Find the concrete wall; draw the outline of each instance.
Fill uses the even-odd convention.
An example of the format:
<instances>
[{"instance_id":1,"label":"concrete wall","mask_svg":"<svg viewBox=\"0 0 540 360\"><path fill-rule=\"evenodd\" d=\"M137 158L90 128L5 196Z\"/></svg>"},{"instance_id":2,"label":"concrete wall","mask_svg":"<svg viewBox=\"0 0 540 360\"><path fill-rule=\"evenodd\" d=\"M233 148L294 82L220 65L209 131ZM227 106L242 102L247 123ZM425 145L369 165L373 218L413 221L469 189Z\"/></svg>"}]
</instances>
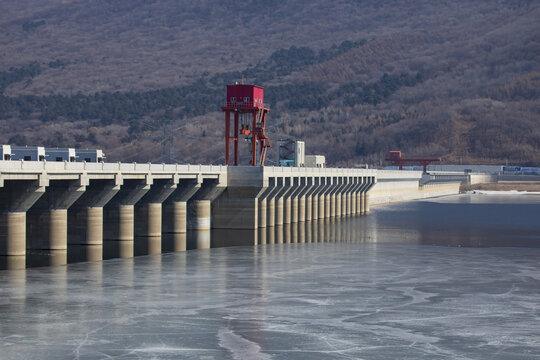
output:
<instances>
[{"instance_id":1,"label":"concrete wall","mask_svg":"<svg viewBox=\"0 0 540 360\"><path fill-rule=\"evenodd\" d=\"M429 175L424 175L418 171L378 170L377 175L378 181L369 193L370 204L373 205L404 201L455 194L459 193L460 182L469 179L468 175L461 174Z\"/></svg>"}]
</instances>

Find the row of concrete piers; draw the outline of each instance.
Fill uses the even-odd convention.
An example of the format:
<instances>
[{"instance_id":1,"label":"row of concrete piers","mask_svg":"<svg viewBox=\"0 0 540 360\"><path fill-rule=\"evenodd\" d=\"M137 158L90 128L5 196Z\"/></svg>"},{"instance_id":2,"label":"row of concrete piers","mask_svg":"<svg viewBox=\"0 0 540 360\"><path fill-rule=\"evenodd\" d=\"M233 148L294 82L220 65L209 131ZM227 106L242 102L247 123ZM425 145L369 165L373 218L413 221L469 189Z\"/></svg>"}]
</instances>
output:
<instances>
[{"instance_id":1,"label":"row of concrete piers","mask_svg":"<svg viewBox=\"0 0 540 360\"><path fill-rule=\"evenodd\" d=\"M243 229L254 229L328 218L337 218L345 216L368 214L369 210L369 191L376 182L376 177L374 173L366 170L322 169L318 171L289 171L278 168L245 169L231 168L228 174L228 187L212 206L213 227L218 228Z\"/></svg>"},{"instance_id":2,"label":"row of concrete piers","mask_svg":"<svg viewBox=\"0 0 540 360\"><path fill-rule=\"evenodd\" d=\"M113 257L130 257L136 255L135 244L145 244L146 248L139 253L152 253L161 252L161 241L163 237L177 237L182 240L175 243L174 251L186 250L185 235L188 229L210 230L210 204L226 188L226 168L219 166L190 166L139 164L95 164L95 169L88 165L35 162L0 162L0 250L1 262L24 264L24 259L29 252L44 251L66 254L68 247L82 247L91 252L93 248L106 246L115 249ZM91 259L102 259L99 255Z\"/></svg>"},{"instance_id":3,"label":"row of concrete piers","mask_svg":"<svg viewBox=\"0 0 540 360\"><path fill-rule=\"evenodd\" d=\"M137 254L137 247L147 247L138 253L161 253L165 238L172 241L172 251L186 250L186 232L191 229L201 232L209 232L211 228L222 229L256 229L322 219L364 214L369 212L369 190L376 182L375 176L366 170L326 169L288 169L265 167L188 166L148 164L96 164L99 168L88 168L88 164L63 164L64 168L58 168L59 164L32 162L0 162L0 255L21 262L28 253L34 251L45 251L65 253L68 247L78 246L86 249L108 247L114 257L131 257Z\"/></svg>"}]
</instances>

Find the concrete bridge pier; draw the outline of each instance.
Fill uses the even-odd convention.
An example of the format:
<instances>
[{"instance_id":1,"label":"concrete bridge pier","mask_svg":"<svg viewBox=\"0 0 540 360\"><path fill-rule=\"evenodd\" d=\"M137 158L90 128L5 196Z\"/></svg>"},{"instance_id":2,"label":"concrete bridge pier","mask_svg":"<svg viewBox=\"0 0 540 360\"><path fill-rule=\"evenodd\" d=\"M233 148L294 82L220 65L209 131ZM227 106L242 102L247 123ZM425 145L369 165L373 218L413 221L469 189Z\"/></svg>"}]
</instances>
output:
<instances>
[{"instance_id":1,"label":"concrete bridge pier","mask_svg":"<svg viewBox=\"0 0 540 360\"><path fill-rule=\"evenodd\" d=\"M369 177L368 180L368 185L365 191L363 202L364 206L364 214L369 214L370 210L370 197L369 190L372 188L376 181L374 177Z\"/></svg>"},{"instance_id":2,"label":"concrete bridge pier","mask_svg":"<svg viewBox=\"0 0 540 360\"><path fill-rule=\"evenodd\" d=\"M345 217L350 216L351 204L351 191L355 184L354 185L353 178L351 177L346 177L346 179L347 185L343 191L342 200L342 217Z\"/></svg>"},{"instance_id":3,"label":"concrete bridge pier","mask_svg":"<svg viewBox=\"0 0 540 360\"><path fill-rule=\"evenodd\" d=\"M306 184L306 178L294 177L294 189L290 196L291 202L291 223L294 224L299 222L299 197L300 195L307 185Z\"/></svg>"},{"instance_id":4,"label":"concrete bridge pier","mask_svg":"<svg viewBox=\"0 0 540 360\"><path fill-rule=\"evenodd\" d=\"M335 218L336 214L336 194L338 191L341 185L340 184L340 179L337 177L332 177L332 186L328 195L329 201L329 217L331 218Z\"/></svg>"},{"instance_id":5,"label":"concrete bridge pier","mask_svg":"<svg viewBox=\"0 0 540 360\"><path fill-rule=\"evenodd\" d=\"M332 200L332 195L335 188L335 181L333 177L328 177L327 180L328 187L325 193L325 203L324 207L325 211L324 217L327 219L331 217L332 215L332 204L331 206Z\"/></svg>"},{"instance_id":6,"label":"concrete bridge pier","mask_svg":"<svg viewBox=\"0 0 540 360\"><path fill-rule=\"evenodd\" d=\"M276 177L268 178L268 185L261 193L259 197L258 208L258 228L265 228L269 226L274 226L275 222L275 208L274 197L275 193L279 190Z\"/></svg>"},{"instance_id":7,"label":"concrete bridge pier","mask_svg":"<svg viewBox=\"0 0 540 360\"><path fill-rule=\"evenodd\" d=\"M319 200L318 219L323 219L327 217L327 203L329 204L329 198L327 202L328 195L329 192L332 186L332 181L331 177L324 177L322 178L323 184L323 186L320 193L319 194Z\"/></svg>"},{"instance_id":8,"label":"concrete bridge pier","mask_svg":"<svg viewBox=\"0 0 540 360\"><path fill-rule=\"evenodd\" d=\"M311 177L311 183L312 185L305 195L305 221L311 221L314 219L313 208L313 197L319 190L320 182L320 178L316 177ZM317 210L318 208L318 200L317 202Z\"/></svg>"},{"instance_id":9,"label":"concrete bridge pier","mask_svg":"<svg viewBox=\"0 0 540 360\"><path fill-rule=\"evenodd\" d=\"M314 186L314 181L312 177L302 177L302 181L304 185L300 192L299 192L297 197L298 201L298 222L306 222L306 205L307 199L306 201L307 194L309 194Z\"/></svg>"},{"instance_id":10,"label":"concrete bridge pier","mask_svg":"<svg viewBox=\"0 0 540 360\"><path fill-rule=\"evenodd\" d=\"M324 215L324 193L326 189L326 177L318 177L317 180L318 185L317 188L312 195L312 203L313 207L312 216L312 220L318 220L321 216L321 211Z\"/></svg>"},{"instance_id":11,"label":"concrete bridge pier","mask_svg":"<svg viewBox=\"0 0 540 360\"><path fill-rule=\"evenodd\" d=\"M280 226L284 224L286 220L285 217L285 210L287 194L292 190L292 177L282 177L281 180L283 185L281 190L276 194L275 199L275 225ZM288 212L290 215L290 210ZM290 218L289 221L290 223Z\"/></svg>"},{"instance_id":12,"label":"concrete bridge pier","mask_svg":"<svg viewBox=\"0 0 540 360\"><path fill-rule=\"evenodd\" d=\"M265 222L267 227L272 227L276 225L277 205L276 207L277 200L281 195L283 193L287 190L284 182L284 178L280 177L270 178L271 189L269 188L265 195L266 201L266 218ZM263 216L262 212L260 216Z\"/></svg>"},{"instance_id":13,"label":"concrete bridge pier","mask_svg":"<svg viewBox=\"0 0 540 360\"><path fill-rule=\"evenodd\" d=\"M365 192L367 188L368 184L367 181L367 177L363 176L365 177L361 177L361 185L358 192L357 197L357 206L356 211L357 209L356 215L360 215L364 214L364 204Z\"/></svg>"},{"instance_id":14,"label":"concrete bridge pier","mask_svg":"<svg viewBox=\"0 0 540 360\"><path fill-rule=\"evenodd\" d=\"M203 182L201 187L188 202L188 229L200 231L210 231L212 225L211 222L212 210L211 203L226 190L226 183L221 183L219 179L205 179Z\"/></svg>"},{"instance_id":15,"label":"concrete bridge pier","mask_svg":"<svg viewBox=\"0 0 540 360\"><path fill-rule=\"evenodd\" d=\"M353 193L351 202L352 206L351 209L351 215L355 216L361 213L360 212L359 202L361 190L363 186L362 177L355 177L355 180L356 184L353 190Z\"/></svg>"},{"instance_id":16,"label":"concrete bridge pier","mask_svg":"<svg viewBox=\"0 0 540 360\"><path fill-rule=\"evenodd\" d=\"M27 213L27 249L38 250L48 250L50 254L46 258L51 261L56 265L67 263L68 237L68 209L77 199L83 195L89 182L87 177L82 177L78 180L50 180L49 185L44 193L30 209Z\"/></svg>"},{"instance_id":17,"label":"concrete bridge pier","mask_svg":"<svg viewBox=\"0 0 540 360\"><path fill-rule=\"evenodd\" d=\"M335 195L335 217L338 218L342 217L343 213L343 193L347 186L348 186L347 179L344 177L339 177L338 181L339 185Z\"/></svg>"},{"instance_id":18,"label":"concrete bridge pier","mask_svg":"<svg viewBox=\"0 0 540 360\"><path fill-rule=\"evenodd\" d=\"M162 241L163 250L170 251L186 251L187 229L187 201L201 188L202 180L198 178L190 178L188 179L180 179L176 187L172 194L164 200L162 207L163 216Z\"/></svg>"},{"instance_id":19,"label":"concrete bridge pier","mask_svg":"<svg viewBox=\"0 0 540 360\"><path fill-rule=\"evenodd\" d=\"M154 179L149 191L145 194L137 204L135 208L135 253L148 254L152 254L161 253L162 249L162 224L163 220L162 211L162 203L177 189L177 185L179 181L179 177L175 175L168 179Z\"/></svg>"},{"instance_id":20,"label":"concrete bridge pier","mask_svg":"<svg viewBox=\"0 0 540 360\"><path fill-rule=\"evenodd\" d=\"M346 216L349 217L352 215L352 207L353 209L352 202L352 194L357 185L355 177L348 177L349 181L349 185L347 189L346 196Z\"/></svg>"},{"instance_id":21,"label":"concrete bridge pier","mask_svg":"<svg viewBox=\"0 0 540 360\"><path fill-rule=\"evenodd\" d=\"M357 192L360 186L360 182L358 177L353 177L353 181L354 185L351 190L350 195L351 193L350 206L350 215L352 216L356 215L357 196Z\"/></svg>"},{"instance_id":22,"label":"concrete bridge pier","mask_svg":"<svg viewBox=\"0 0 540 360\"><path fill-rule=\"evenodd\" d=\"M293 215L293 198L294 194L298 191L299 187L299 177L289 177L290 184L290 188L284 196L284 221L283 219L284 224L289 224L293 223L294 217L298 217Z\"/></svg>"},{"instance_id":23,"label":"concrete bridge pier","mask_svg":"<svg viewBox=\"0 0 540 360\"><path fill-rule=\"evenodd\" d=\"M124 184L120 190L104 208L104 240L105 252L107 256L126 258L127 257L133 257L135 253L134 243L135 237L135 205L150 189L153 183L153 179L149 176L144 179L138 180L134 179L124 180Z\"/></svg>"},{"instance_id":24,"label":"concrete bridge pier","mask_svg":"<svg viewBox=\"0 0 540 360\"><path fill-rule=\"evenodd\" d=\"M101 260L103 251L103 207L118 193L124 181L119 173L112 179L91 179L83 195L78 198L69 209L68 214L68 248L77 246L88 248L78 252L86 254L84 260L88 261Z\"/></svg>"},{"instance_id":25,"label":"concrete bridge pier","mask_svg":"<svg viewBox=\"0 0 540 360\"><path fill-rule=\"evenodd\" d=\"M357 195L358 190L361 186L359 178L355 176L354 178L353 176L353 184L354 184L350 192L351 196L350 203L350 210L349 214L350 216L354 216L356 215Z\"/></svg>"},{"instance_id":26,"label":"concrete bridge pier","mask_svg":"<svg viewBox=\"0 0 540 360\"><path fill-rule=\"evenodd\" d=\"M18 257L19 260L5 260L11 267L16 266L24 267L25 261L21 260L26 257L26 213L31 207L45 193L45 189L49 184L48 176L39 175L38 180L22 181L5 181L0 177L0 256Z\"/></svg>"}]
</instances>

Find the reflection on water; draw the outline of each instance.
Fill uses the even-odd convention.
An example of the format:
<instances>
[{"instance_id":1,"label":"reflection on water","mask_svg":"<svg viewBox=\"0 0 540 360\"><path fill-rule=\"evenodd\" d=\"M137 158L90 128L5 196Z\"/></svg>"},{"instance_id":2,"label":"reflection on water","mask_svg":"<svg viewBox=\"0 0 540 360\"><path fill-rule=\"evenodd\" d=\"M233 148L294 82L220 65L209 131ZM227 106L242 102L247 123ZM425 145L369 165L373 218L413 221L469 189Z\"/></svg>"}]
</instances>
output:
<instances>
[{"instance_id":1,"label":"reflection on water","mask_svg":"<svg viewBox=\"0 0 540 360\"><path fill-rule=\"evenodd\" d=\"M130 258L135 256L232 246L336 242L382 242L472 247L503 246L536 247L540 246L540 196L527 195L505 196L475 194L445 197L436 199L378 206L374 208L370 215L335 219L325 219L250 230L213 229L212 231L191 231L187 233L165 234L161 237L136 237L134 242L126 241L105 241L103 245L69 245L67 251L28 250L27 257L0 257L0 269L19 269L27 267L53 266L71 263L117 258Z\"/></svg>"}]
</instances>

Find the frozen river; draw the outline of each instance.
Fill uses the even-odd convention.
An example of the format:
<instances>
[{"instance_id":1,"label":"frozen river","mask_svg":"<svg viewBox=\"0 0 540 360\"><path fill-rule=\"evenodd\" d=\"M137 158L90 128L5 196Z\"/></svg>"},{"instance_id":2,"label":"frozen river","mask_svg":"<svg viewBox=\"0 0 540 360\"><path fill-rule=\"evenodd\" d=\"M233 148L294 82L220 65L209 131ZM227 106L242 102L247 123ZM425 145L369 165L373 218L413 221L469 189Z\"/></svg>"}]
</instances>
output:
<instances>
[{"instance_id":1,"label":"frozen river","mask_svg":"<svg viewBox=\"0 0 540 360\"><path fill-rule=\"evenodd\" d=\"M25 270L0 271L0 359L403 359L540 359L540 196L461 195L452 197L375 207L370 216L347 219L336 223L325 222L285 228L257 235L258 246L227 247ZM252 241L245 233L212 234L214 245L225 243L224 237L239 237L240 244Z\"/></svg>"}]
</instances>

